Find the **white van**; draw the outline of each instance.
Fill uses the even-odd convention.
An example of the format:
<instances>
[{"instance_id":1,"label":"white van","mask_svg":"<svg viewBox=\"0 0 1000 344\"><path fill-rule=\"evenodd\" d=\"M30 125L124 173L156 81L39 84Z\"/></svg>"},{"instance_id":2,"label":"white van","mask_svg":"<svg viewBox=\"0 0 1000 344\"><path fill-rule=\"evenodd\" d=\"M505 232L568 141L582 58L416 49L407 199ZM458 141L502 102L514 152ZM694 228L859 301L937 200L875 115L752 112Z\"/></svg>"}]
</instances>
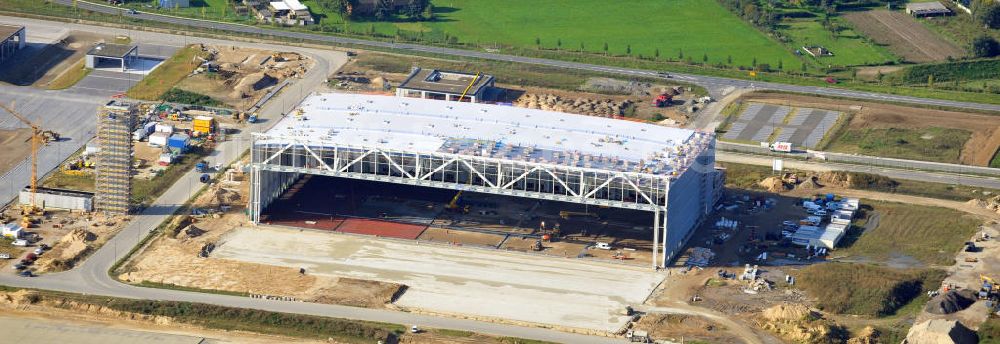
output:
<instances>
[{"instance_id":1,"label":"white van","mask_svg":"<svg viewBox=\"0 0 1000 344\"><path fill-rule=\"evenodd\" d=\"M597 242L594 247L598 249L609 250L611 250L612 249L610 244L609 243L601 242Z\"/></svg>"}]
</instances>

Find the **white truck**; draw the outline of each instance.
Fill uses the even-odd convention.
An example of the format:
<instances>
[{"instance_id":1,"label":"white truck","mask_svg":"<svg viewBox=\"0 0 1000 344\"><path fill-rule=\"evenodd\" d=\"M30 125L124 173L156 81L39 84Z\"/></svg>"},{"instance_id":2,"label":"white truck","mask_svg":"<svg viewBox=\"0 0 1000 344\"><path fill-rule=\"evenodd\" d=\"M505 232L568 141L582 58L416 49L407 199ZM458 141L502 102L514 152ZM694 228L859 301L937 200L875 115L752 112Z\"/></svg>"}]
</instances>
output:
<instances>
[{"instance_id":1,"label":"white truck","mask_svg":"<svg viewBox=\"0 0 1000 344\"><path fill-rule=\"evenodd\" d=\"M773 152L781 152L788 153L792 152L792 144L788 142L776 142L771 144L767 147Z\"/></svg>"}]
</instances>

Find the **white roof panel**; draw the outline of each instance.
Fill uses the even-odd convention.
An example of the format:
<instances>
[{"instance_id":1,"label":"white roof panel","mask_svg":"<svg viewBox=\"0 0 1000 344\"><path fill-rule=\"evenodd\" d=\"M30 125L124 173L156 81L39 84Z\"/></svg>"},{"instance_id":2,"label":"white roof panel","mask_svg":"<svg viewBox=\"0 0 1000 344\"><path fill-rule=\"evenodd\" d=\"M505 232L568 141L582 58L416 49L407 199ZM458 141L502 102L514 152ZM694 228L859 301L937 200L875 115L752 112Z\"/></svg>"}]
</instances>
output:
<instances>
[{"instance_id":1,"label":"white roof panel","mask_svg":"<svg viewBox=\"0 0 1000 344\"><path fill-rule=\"evenodd\" d=\"M685 169L713 138L712 134L637 122L506 106L387 96L335 93L322 93L308 96L300 106L304 120L291 115L283 119L267 132L272 139L261 143L276 143L283 137L350 145L427 153L436 152L601 169L661 174Z\"/></svg>"},{"instance_id":2,"label":"white roof panel","mask_svg":"<svg viewBox=\"0 0 1000 344\"><path fill-rule=\"evenodd\" d=\"M273 9L278 10L290 10L290 7L284 2L279 1L277 2L270 2L270 5Z\"/></svg>"},{"instance_id":3,"label":"white roof panel","mask_svg":"<svg viewBox=\"0 0 1000 344\"><path fill-rule=\"evenodd\" d=\"M307 6L303 5L300 1L296 0L284 0L284 2L291 10L295 11L299 11L308 10Z\"/></svg>"}]
</instances>

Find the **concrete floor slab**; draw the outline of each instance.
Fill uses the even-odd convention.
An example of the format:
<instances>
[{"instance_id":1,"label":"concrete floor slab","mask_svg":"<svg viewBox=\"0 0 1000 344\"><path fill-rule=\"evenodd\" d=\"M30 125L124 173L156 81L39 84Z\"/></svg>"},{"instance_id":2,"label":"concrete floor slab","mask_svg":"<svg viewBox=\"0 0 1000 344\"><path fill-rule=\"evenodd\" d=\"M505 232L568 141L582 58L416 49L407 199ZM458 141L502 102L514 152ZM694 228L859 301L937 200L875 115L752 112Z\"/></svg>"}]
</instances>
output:
<instances>
[{"instance_id":1,"label":"concrete floor slab","mask_svg":"<svg viewBox=\"0 0 1000 344\"><path fill-rule=\"evenodd\" d=\"M403 283L410 288L397 300L396 305L443 313L463 314L602 331L615 331L627 323L628 317L621 314L626 306L640 304L664 278L663 274L640 268L475 248L421 244L415 241L387 240L264 226L253 229L239 229L227 236L213 254L215 258L293 267L305 267L308 273Z\"/></svg>"}]
</instances>

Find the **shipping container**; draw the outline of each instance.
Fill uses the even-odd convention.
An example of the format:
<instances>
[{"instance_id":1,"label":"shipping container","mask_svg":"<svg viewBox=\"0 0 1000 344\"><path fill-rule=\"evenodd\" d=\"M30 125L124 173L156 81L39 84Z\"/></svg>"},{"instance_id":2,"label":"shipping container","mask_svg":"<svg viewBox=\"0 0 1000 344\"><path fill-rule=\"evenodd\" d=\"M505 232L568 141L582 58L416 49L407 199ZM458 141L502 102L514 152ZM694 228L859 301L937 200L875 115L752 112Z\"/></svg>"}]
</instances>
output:
<instances>
[{"instance_id":1,"label":"shipping container","mask_svg":"<svg viewBox=\"0 0 1000 344\"><path fill-rule=\"evenodd\" d=\"M158 160L158 164L161 165L168 165L172 163L173 161L173 155L168 153L164 153L159 156Z\"/></svg>"},{"instance_id":2,"label":"shipping container","mask_svg":"<svg viewBox=\"0 0 1000 344\"><path fill-rule=\"evenodd\" d=\"M149 136L148 141L149 146L166 146L168 142L169 134L164 132L158 132Z\"/></svg>"},{"instance_id":3,"label":"shipping container","mask_svg":"<svg viewBox=\"0 0 1000 344\"><path fill-rule=\"evenodd\" d=\"M46 188L38 187L35 196L35 204L45 208L49 208L73 210L93 211L93 193L70 190ZM19 195L19 202L22 204L30 204L31 200L31 192L30 188L24 188Z\"/></svg>"},{"instance_id":4,"label":"shipping container","mask_svg":"<svg viewBox=\"0 0 1000 344\"><path fill-rule=\"evenodd\" d=\"M174 127L170 125L162 123L157 123L155 126L155 130L156 132L160 132L170 134L174 132Z\"/></svg>"},{"instance_id":5,"label":"shipping container","mask_svg":"<svg viewBox=\"0 0 1000 344\"><path fill-rule=\"evenodd\" d=\"M185 134L175 134L170 136L166 145L171 148L176 148L181 150L185 150L188 146L190 142L190 137Z\"/></svg>"},{"instance_id":6,"label":"shipping container","mask_svg":"<svg viewBox=\"0 0 1000 344\"><path fill-rule=\"evenodd\" d=\"M147 123L143 126L143 130L148 134L151 134L155 132L155 129L158 123L152 121Z\"/></svg>"},{"instance_id":7,"label":"shipping container","mask_svg":"<svg viewBox=\"0 0 1000 344\"><path fill-rule=\"evenodd\" d=\"M202 116L196 116L193 121L193 129L194 131L207 134L215 131L215 122L212 117Z\"/></svg>"},{"instance_id":8,"label":"shipping container","mask_svg":"<svg viewBox=\"0 0 1000 344\"><path fill-rule=\"evenodd\" d=\"M144 129L140 128L136 129L133 133L133 140L137 141L141 141L142 140L146 137L147 133Z\"/></svg>"}]
</instances>

